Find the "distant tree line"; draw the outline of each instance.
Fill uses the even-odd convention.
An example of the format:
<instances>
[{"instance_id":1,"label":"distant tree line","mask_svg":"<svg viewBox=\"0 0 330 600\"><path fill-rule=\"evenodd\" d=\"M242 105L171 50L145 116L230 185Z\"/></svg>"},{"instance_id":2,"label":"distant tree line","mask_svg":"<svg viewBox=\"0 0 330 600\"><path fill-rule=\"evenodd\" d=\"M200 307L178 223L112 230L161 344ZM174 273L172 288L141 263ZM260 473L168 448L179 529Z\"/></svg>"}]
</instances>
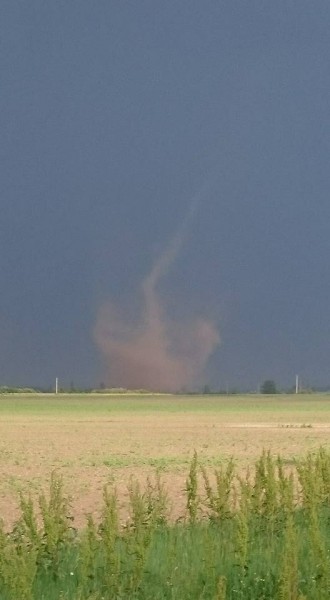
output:
<instances>
[{"instance_id":1,"label":"distant tree line","mask_svg":"<svg viewBox=\"0 0 330 600\"><path fill-rule=\"evenodd\" d=\"M277 394L278 392L275 381L273 380L268 379L263 382L260 387L260 393L268 395Z\"/></svg>"},{"instance_id":2,"label":"distant tree line","mask_svg":"<svg viewBox=\"0 0 330 600\"><path fill-rule=\"evenodd\" d=\"M267 379L256 389L246 389L226 386L226 388L212 388L210 384L205 384L202 388L191 390L184 388L177 391L177 394L184 395L228 395L251 394L259 393L262 395L287 394L295 393L295 386L285 389L279 389L274 379ZM107 387L103 384L96 388L78 387L72 383L67 387L63 386L58 389L58 393L73 394L124 394L154 394L150 390L142 389L136 390L132 390L125 388L115 388ZM11 394L54 393L54 386L42 387L35 386L31 387L8 386L2 385L0 388L0 394ZM300 387L299 394L318 393L330 393L330 385L322 387Z\"/></svg>"}]
</instances>

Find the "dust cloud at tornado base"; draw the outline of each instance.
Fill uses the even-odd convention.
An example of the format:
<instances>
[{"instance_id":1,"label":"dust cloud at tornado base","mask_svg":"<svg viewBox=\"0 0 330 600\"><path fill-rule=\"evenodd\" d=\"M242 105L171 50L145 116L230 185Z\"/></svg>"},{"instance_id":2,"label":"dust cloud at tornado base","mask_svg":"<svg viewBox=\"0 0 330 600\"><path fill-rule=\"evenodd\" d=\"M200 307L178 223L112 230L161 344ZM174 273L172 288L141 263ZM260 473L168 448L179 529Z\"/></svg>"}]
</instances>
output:
<instances>
[{"instance_id":1,"label":"dust cloud at tornado base","mask_svg":"<svg viewBox=\"0 0 330 600\"><path fill-rule=\"evenodd\" d=\"M108 387L123 387L129 389L144 389L152 391L178 391L184 388L189 389L201 382L202 375L209 358L221 340L215 324L207 318L194 318L183 323L170 317L167 312L158 289L160 283L165 277L179 252L187 230L199 203L198 198L192 205L189 213L183 225L163 253L154 263L149 273L142 282L139 290L142 295L142 308L139 319L135 323L131 324L124 313L113 303L109 302L101 308L98 314L94 334L96 343L102 354L106 367L105 379Z\"/></svg>"}]
</instances>

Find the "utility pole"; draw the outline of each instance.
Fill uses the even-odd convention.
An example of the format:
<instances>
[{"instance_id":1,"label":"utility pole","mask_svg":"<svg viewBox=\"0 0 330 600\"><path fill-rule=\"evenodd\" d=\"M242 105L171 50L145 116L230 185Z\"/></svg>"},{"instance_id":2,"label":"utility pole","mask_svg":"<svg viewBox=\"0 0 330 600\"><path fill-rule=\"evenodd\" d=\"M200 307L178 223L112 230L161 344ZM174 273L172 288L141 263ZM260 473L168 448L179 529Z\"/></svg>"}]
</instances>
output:
<instances>
[{"instance_id":1,"label":"utility pole","mask_svg":"<svg viewBox=\"0 0 330 600\"><path fill-rule=\"evenodd\" d=\"M56 377L55 382L55 394L58 394L58 377Z\"/></svg>"},{"instance_id":2,"label":"utility pole","mask_svg":"<svg viewBox=\"0 0 330 600\"><path fill-rule=\"evenodd\" d=\"M296 375L295 393L298 394L299 392L299 375Z\"/></svg>"}]
</instances>

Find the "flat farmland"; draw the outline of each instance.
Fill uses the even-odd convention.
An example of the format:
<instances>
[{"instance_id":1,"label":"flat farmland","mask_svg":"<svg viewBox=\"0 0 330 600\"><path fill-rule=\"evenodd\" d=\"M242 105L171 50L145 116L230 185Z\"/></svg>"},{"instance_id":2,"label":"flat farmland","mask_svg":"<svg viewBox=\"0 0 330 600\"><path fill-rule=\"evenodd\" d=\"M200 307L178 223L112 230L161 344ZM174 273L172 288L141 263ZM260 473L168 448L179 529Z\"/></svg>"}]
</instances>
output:
<instances>
[{"instance_id":1,"label":"flat farmland","mask_svg":"<svg viewBox=\"0 0 330 600\"><path fill-rule=\"evenodd\" d=\"M19 492L30 493L35 497L48 486L51 472L55 470L62 475L66 492L70 495L72 509L77 527L84 523L86 513L93 513L97 518L102 502L102 490L106 483L115 485L124 512L127 495L127 484L131 475L143 482L156 471L160 471L173 506L173 515L183 514L185 502L184 486L194 449L198 452L199 461L211 470L233 457L239 470L244 470L259 457L264 448L275 454L280 453L289 464L296 458L323 446L330 449L330 396L324 395L233 396L111 395L75 395L71 394L47 395L0 395L0 514L9 528L17 516Z\"/></svg>"}]
</instances>

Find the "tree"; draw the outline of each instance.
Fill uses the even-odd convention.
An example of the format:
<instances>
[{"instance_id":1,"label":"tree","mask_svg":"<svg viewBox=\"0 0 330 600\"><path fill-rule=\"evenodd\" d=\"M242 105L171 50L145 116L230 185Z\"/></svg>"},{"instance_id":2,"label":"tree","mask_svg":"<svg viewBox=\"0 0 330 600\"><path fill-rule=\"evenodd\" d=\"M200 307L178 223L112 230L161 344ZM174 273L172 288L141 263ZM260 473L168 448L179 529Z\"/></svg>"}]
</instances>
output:
<instances>
[{"instance_id":1,"label":"tree","mask_svg":"<svg viewBox=\"0 0 330 600\"><path fill-rule=\"evenodd\" d=\"M277 392L277 390L275 382L272 380L265 380L262 384L260 388L260 393L263 394L276 394Z\"/></svg>"}]
</instances>

